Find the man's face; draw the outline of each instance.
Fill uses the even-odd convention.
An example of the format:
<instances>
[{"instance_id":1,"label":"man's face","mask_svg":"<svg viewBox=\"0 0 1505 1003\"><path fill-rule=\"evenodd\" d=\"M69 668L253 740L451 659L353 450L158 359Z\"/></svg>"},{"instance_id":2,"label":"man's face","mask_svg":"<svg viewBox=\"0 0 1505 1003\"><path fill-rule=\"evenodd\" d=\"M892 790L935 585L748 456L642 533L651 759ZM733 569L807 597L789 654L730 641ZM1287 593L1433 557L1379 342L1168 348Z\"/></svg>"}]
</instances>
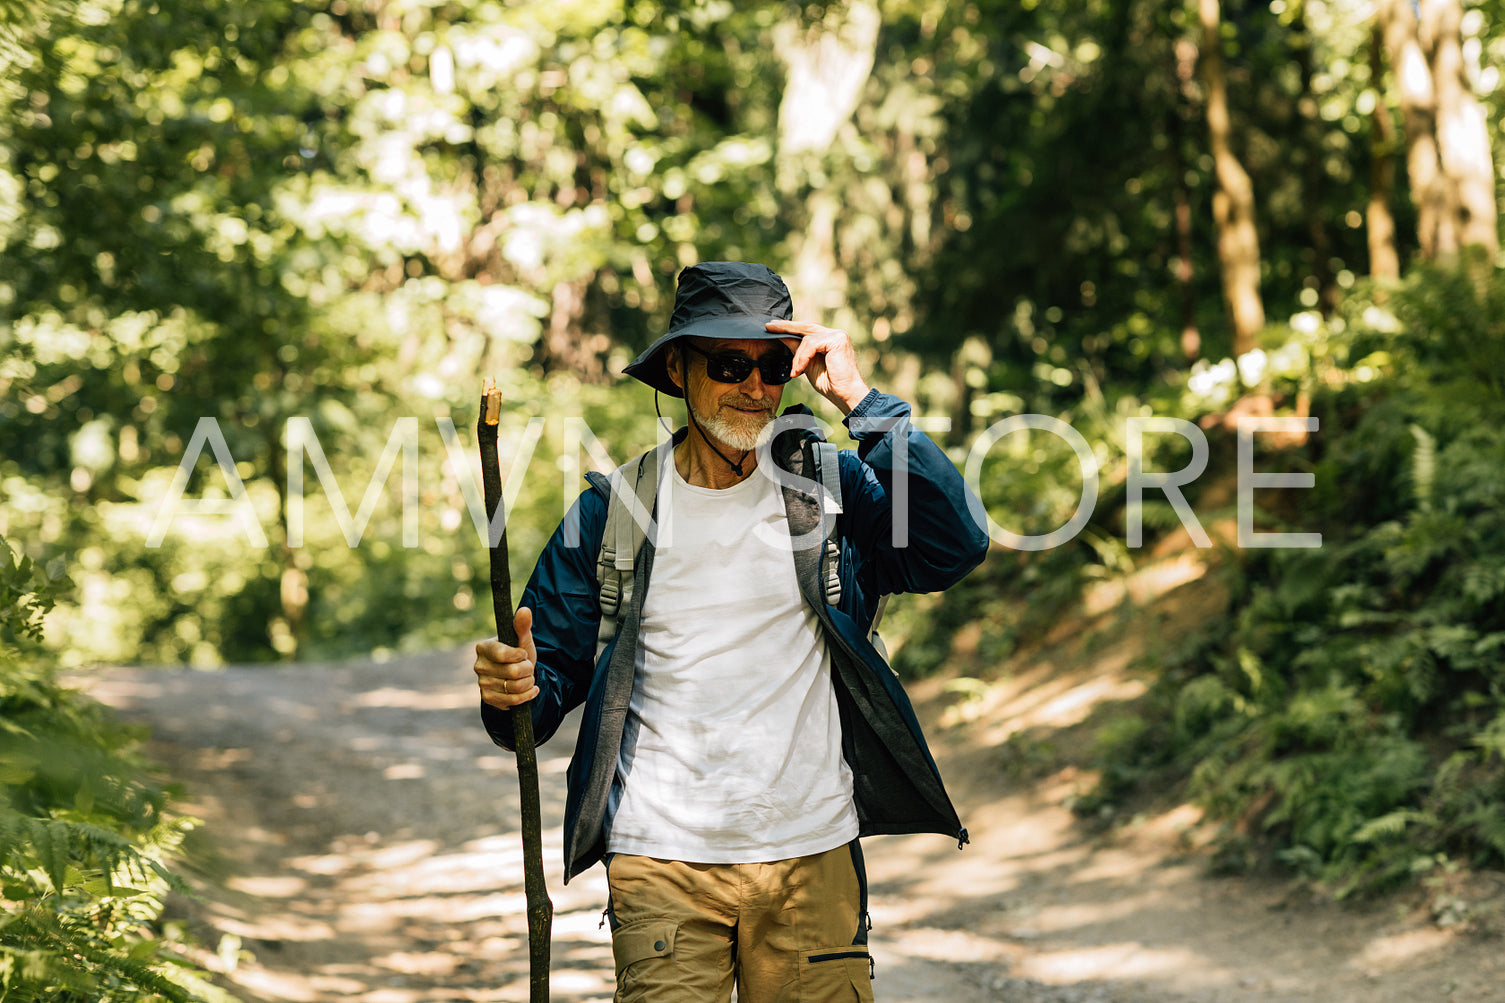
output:
<instances>
[{"instance_id":1,"label":"man's face","mask_svg":"<svg viewBox=\"0 0 1505 1003\"><path fill-rule=\"evenodd\" d=\"M752 450L762 429L773 419L781 398L783 386L764 382L757 366L739 383L721 382L711 378L707 370L719 368L708 356L732 356L757 362L790 357L791 350L783 341L754 339L742 340L690 338L670 345L666 362L671 378L684 390L687 403L696 421L707 435L722 445L739 450Z\"/></svg>"}]
</instances>

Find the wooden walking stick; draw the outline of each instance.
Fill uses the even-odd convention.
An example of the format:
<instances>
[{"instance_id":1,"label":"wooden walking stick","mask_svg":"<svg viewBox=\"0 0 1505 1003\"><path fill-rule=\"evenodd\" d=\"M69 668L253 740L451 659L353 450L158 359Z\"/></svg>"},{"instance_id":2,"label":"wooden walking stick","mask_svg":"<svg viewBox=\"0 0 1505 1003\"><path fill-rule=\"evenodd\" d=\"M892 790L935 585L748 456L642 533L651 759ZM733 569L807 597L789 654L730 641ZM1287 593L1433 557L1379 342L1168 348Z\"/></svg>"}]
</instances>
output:
<instances>
[{"instance_id":1,"label":"wooden walking stick","mask_svg":"<svg viewBox=\"0 0 1505 1003\"><path fill-rule=\"evenodd\" d=\"M549 1003L550 940L553 910L543 875L539 781L531 709L526 703L510 709L520 787L526 906L529 933L530 1003ZM497 510L504 506L497 448L501 394L491 377L485 378L477 430L481 458L483 490L489 525L495 525ZM490 548L490 576L498 640L515 647L519 640L514 626L505 519L503 514L501 536Z\"/></svg>"}]
</instances>

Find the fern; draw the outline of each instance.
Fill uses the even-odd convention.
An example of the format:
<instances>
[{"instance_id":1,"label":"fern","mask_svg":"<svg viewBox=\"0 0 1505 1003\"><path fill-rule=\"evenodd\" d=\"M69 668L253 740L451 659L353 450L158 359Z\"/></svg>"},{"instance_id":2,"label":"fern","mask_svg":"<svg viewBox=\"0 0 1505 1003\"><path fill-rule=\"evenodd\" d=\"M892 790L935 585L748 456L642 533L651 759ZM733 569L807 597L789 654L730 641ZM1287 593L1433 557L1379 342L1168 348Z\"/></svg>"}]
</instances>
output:
<instances>
[{"instance_id":1,"label":"fern","mask_svg":"<svg viewBox=\"0 0 1505 1003\"><path fill-rule=\"evenodd\" d=\"M1436 825L1436 819L1427 813L1412 809L1398 809L1367 821L1349 837L1353 843L1369 843L1397 839L1404 834L1408 826L1417 824Z\"/></svg>"},{"instance_id":2,"label":"fern","mask_svg":"<svg viewBox=\"0 0 1505 1003\"><path fill-rule=\"evenodd\" d=\"M1416 441L1412 462L1413 493L1418 508L1425 510L1430 508L1436 468L1436 440L1420 425L1414 423L1409 427Z\"/></svg>"},{"instance_id":3,"label":"fern","mask_svg":"<svg viewBox=\"0 0 1505 1003\"><path fill-rule=\"evenodd\" d=\"M1174 765L1187 793L1228 826L1217 861L1243 867L1274 860L1342 897L1412 879L1439 860L1505 867L1505 378L1505 271L1482 283L1457 271L1418 271L1390 303L1404 323L1399 331L1365 331L1362 302L1354 302L1350 337L1394 361L1389 380L1359 399L1346 390L1313 408L1325 408L1315 505L1303 512L1304 528L1323 532L1320 550L1248 553L1231 569L1233 604L1188 657L1168 668L1145 701L1135 743L1115 748L1112 781L1094 796L1125 798L1124 778L1148 775L1142 766L1155 763L1159 783Z\"/></svg>"},{"instance_id":4,"label":"fern","mask_svg":"<svg viewBox=\"0 0 1505 1003\"><path fill-rule=\"evenodd\" d=\"M18 559L0 537L0 827L0 1003L31 1000L65 1003L214 1000L231 1001L152 934L169 890L187 890L168 865L195 821L170 814L166 795L137 753L137 733L110 720L103 708L58 684L52 671L36 660L32 647L39 636L39 618L66 582L59 569L44 571L26 559Z\"/></svg>"}]
</instances>

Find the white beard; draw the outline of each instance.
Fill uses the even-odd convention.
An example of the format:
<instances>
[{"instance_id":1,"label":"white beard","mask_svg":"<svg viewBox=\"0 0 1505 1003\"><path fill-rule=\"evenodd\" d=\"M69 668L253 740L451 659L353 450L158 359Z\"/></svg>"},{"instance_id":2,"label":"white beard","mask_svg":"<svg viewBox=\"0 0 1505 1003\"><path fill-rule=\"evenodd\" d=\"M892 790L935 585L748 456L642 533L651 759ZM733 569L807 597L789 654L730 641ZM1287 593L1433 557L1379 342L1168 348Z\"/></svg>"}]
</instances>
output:
<instances>
[{"instance_id":1,"label":"white beard","mask_svg":"<svg viewBox=\"0 0 1505 1003\"><path fill-rule=\"evenodd\" d=\"M771 411L756 415L742 415L727 407L718 408L715 414L708 416L703 414L692 405L691 410L696 421L706 435L722 444L744 452L755 449L762 432L772 420L773 416Z\"/></svg>"}]
</instances>

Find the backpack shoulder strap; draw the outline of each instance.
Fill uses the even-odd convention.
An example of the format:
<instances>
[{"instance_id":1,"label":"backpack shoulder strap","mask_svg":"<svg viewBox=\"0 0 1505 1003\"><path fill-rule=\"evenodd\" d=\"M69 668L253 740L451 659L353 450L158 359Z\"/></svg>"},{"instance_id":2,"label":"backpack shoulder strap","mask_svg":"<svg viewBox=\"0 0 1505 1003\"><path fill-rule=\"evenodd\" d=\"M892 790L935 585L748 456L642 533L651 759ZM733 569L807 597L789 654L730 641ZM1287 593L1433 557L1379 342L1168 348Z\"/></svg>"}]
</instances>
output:
<instances>
[{"instance_id":1,"label":"backpack shoulder strap","mask_svg":"<svg viewBox=\"0 0 1505 1003\"><path fill-rule=\"evenodd\" d=\"M779 467L802 478L807 483L814 481L813 491L785 482L782 490L789 530L792 537L803 538L818 529L824 539L817 564L812 570L817 578L808 585L821 590L828 605L839 606L842 595L837 517L842 511L839 448L822 437L816 428L802 424L777 436L773 449L774 458ZM808 415L809 411L800 404L786 410L783 414Z\"/></svg>"},{"instance_id":2,"label":"backpack shoulder strap","mask_svg":"<svg viewBox=\"0 0 1505 1003\"><path fill-rule=\"evenodd\" d=\"M827 600L830 605L839 605L841 597L840 560L840 545L837 537L835 516L843 513L838 446L826 440L817 440L812 443L815 466L814 477L822 487L821 509L826 533L822 558L822 574ZM890 596L884 595L879 598L867 632L870 640L886 662L888 657L886 646L877 632Z\"/></svg>"},{"instance_id":3,"label":"backpack shoulder strap","mask_svg":"<svg viewBox=\"0 0 1505 1003\"><path fill-rule=\"evenodd\" d=\"M825 534L822 557L822 576L828 605L838 606L841 599L840 554L836 516L842 513L842 493L839 465L839 449L834 443L821 439L813 442L814 478L822 487L821 512Z\"/></svg>"},{"instance_id":4,"label":"backpack shoulder strap","mask_svg":"<svg viewBox=\"0 0 1505 1003\"><path fill-rule=\"evenodd\" d=\"M630 601L634 586L634 564L653 517L659 480L661 448L650 450L619 467L609 475L592 472L586 476L594 489L605 496L609 507L597 559L597 572L601 618L597 643L598 656L616 634L621 613Z\"/></svg>"}]
</instances>

